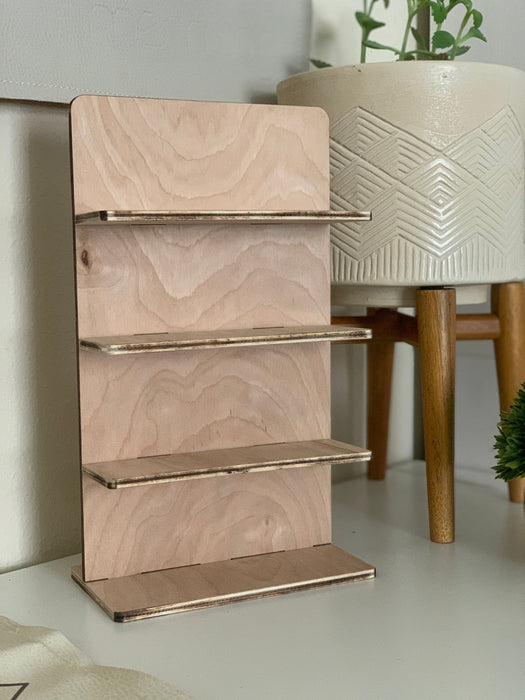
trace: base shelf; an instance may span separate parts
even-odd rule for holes
[[[81,566],[72,567],[72,577],[114,621],[124,622],[273,595],[320,587],[340,583],[370,579],[375,576],[375,568],[331,544],[325,544],[303,549],[254,556],[224,561],[145,573],[132,576],[89,582],[83,580]]]
[[[169,482],[179,480],[217,476],[244,472],[272,470],[324,464],[357,462],[370,460],[371,454],[369,450],[333,440],[314,440],[283,443],[274,443],[252,446],[165,455],[87,464],[83,465],[83,473],[110,489]]]

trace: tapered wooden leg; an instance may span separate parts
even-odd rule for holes
[[[521,385],[525,380],[525,288],[523,282],[514,282],[492,285],[492,310],[500,319],[500,337],[494,341],[500,403],[500,410],[506,410],[514,400]],[[509,481],[509,496],[511,501],[523,503],[525,494],[525,477]]]
[[[423,410],[430,535],[432,541],[442,543],[454,542],[454,408],[456,335],[455,331],[456,317],[455,289],[423,289],[418,291],[416,297],[423,403]]]
[[[386,471],[388,437],[394,346],[393,342],[386,341],[368,342],[367,349],[368,410],[367,408],[368,447],[372,452],[372,457],[368,467],[368,478],[377,480],[384,479]],[[374,310],[370,309],[369,314],[373,314]]]

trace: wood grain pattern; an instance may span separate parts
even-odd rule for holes
[[[189,223],[210,222],[248,223],[252,224],[271,223],[269,224],[329,222],[371,221],[371,212],[361,211],[332,210],[318,211],[262,211],[256,212],[228,211],[214,212],[146,211],[106,211],[86,212],[75,217],[76,224],[81,226],[87,224],[111,225],[115,223],[141,225],[157,225],[181,222]]]
[[[404,342],[416,346],[418,342],[417,322],[414,317],[400,312],[392,308],[374,308],[373,315],[353,317],[349,316],[333,316],[330,322],[334,325],[342,324],[348,326],[358,327],[364,329],[368,327],[371,331],[372,335],[371,343],[377,343],[382,344],[387,343]]]
[[[445,543],[454,541],[454,463],[455,357],[456,344],[455,331],[456,306],[454,289],[427,289],[418,291],[416,296],[420,354],[423,404],[424,432],[430,533],[431,541]]]
[[[328,162],[328,119],[323,110],[280,106],[213,103],[190,101],[80,96],[71,105],[71,121],[75,214],[101,210],[207,211],[236,210],[325,210],[329,207]]]
[[[197,351],[189,353],[153,353],[141,355],[106,356],[100,353],[81,353],[80,364],[82,464],[191,451],[301,440],[330,438],[330,397],[329,393],[330,349],[328,343],[304,344]]]
[[[77,231],[78,332],[80,337],[89,337],[202,330],[328,324],[330,319],[329,267],[328,263],[329,227],[325,224],[310,225],[288,224],[285,233],[273,226],[217,225],[202,224],[190,226],[133,227],[115,226],[109,232],[100,227],[83,227]]]
[[[380,480],[385,478],[387,462],[388,435],[391,399],[392,376],[394,356],[394,342],[389,339],[384,341],[380,339],[367,345],[367,445],[372,453],[372,458],[368,466],[368,479]],[[368,309],[369,316],[381,314],[382,310]]]
[[[313,464],[346,463],[370,460],[370,451],[334,440],[285,442],[217,450],[210,450],[155,457],[148,457],[132,460],[119,460],[94,464],[84,465],[83,472],[108,488],[119,488],[194,478],[201,478],[236,473],[302,467]]]
[[[499,318],[494,314],[457,314],[456,319],[456,340],[462,340],[495,339],[499,337],[501,331]]]
[[[117,577],[141,572],[196,564],[275,551],[306,547],[331,542],[331,499],[330,466],[321,465],[295,469],[233,475],[124,489],[108,490],[87,476],[83,480],[84,518],[90,525],[85,532],[84,571],[86,580]]]
[[[285,344],[302,342],[339,341],[337,340],[354,341],[368,339],[372,336],[370,330],[344,326],[301,326],[297,327],[266,328],[233,330],[190,332],[155,334],[137,334],[129,336],[118,336],[98,338],[80,338],[80,349],[101,352],[112,355],[171,351],[176,350],[221,347],[236,347],[272,344]]]
[[[342,324],[364,329],[368,326],[372,334],[372,342],[405,342],[414,346],[418,346],[418,334],[416,318],[397,311],[391,308],[381,308],[375,312],[373,316],[352,317],[348,316],[340,316],[332,317],[331,321],[333,325]],[[456,314],[456,340],[496,339],[500,337],[501,330],[498,316],[494,313],[484,314]]]
[[[375,577],[374,567],[330,544],[320,546],[287,552],[281,552],[227,561],[155,572],[109,580],[86,583],[82,578],[81,567],[72,567],[72,577],[102,608],[113,620],[123,622],[218,605],[345,582],[366,580]]]

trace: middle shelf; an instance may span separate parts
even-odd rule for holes
[[[304,441],[273,443],[260,445],[145,457],[97,463],[83,464],[84,473],[107,488],[112,489],[189,479],[255,471],[260,471],[334,463],[345,463],[367,461],[371,456],[371,451],[335,440],[325,439]]]
[[[284,344],[302,342],[341,341],[362,341],[371,338],[371,330],[349,326],[315,325],[317,326],[302,326],[244,329],[209,331],[189,331],[183,332],[82,338],[78,341],[82,350],[101,352],[112,355],[169,351],[184,349],[210,348],[273,344]]]

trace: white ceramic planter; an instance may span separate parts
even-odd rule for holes
[[[322,106],[329,114],[332,179],[332,204],[333,208],[372,209],[373,221],[369,224],[338,224],[332,227],[332,280],[336,285],[355,284],[383,286],[462,285],[520,280],[525,277],[524,159],[523,138],[525,131],[525,72],[504,66],[462,62],[420,62],[366,64],[319,70],[294,76],[280,83],[277,91],[279,104]]]

